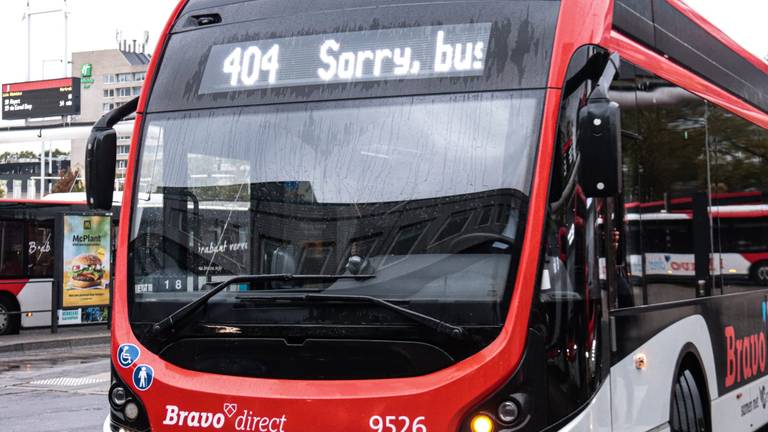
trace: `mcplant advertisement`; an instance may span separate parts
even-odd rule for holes
[[[109,305],[110,261],[110,218],[106,216],[94,216],[68,215],[64,217],[63,276],[63,307],[72,307],[102,305]]]

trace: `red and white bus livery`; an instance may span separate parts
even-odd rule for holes
[[[56,217],[64,211],[76,209],[83,211],[87,210],[84,200],[79,202],[69,201],[16,200],[0,199],[0,335],[18,332],[20,328],[48,326],[51,324],[51,311],[55,264],[54,243],[54,227]]]
[[[768,205],[744,205],[713,206],[710,211],[717,235],[713,238],[714,246],[710,262],[710,272],[713,276],[768,286]],[[646,245],[643,256],[632,250],[628,250],[631,275],[638,277],[686,277],[691,278],[695,276],[695,262],[691,232],[693,216],[690,212],[670,213],[661,212],[657,213],[629,213],[626,218],[629,235],[634,235],[635,241],[633,245],[638,247],[640,236]]]
[[[16,333],[23,328],[46,327],[51,325],[52,314],[51,309],[57,310],[56,304],[53,300],[56,269],[57,260],[63,259],[56,250],[57,232],[57,219],[66,214],[79,213],[87,214],[91,212],[85,204],[85,193],[54,193],[41,200],[0,199],[0,335]],[[113,219],[113,229],[117,225],[116,215]],[[119,193],[115,202],[119,208]],[[91,313],[86,310],[79,313]]]
[[[92,129],[86,161],[88,203],[95,208],[110,208],[116,138],[112,126],[135,110],[136,116],[118,239],[112,334],[112,380],[105,431],[268,431],[477,432],[548,431],[750,431],[768,422],[767,376],[763,366],[767,291],[756,283],[735,284],[709,269],[712,254],[721,252],[714,240],[735,238],[708,214],[717,194],[753,194],[757,205],[765,205],[768,134],[768,67],[679,1],[593,0],[298,1],[184,0],[170,18],[151,62],[141,97],[105,115]],[[663,201],[671,197],[690,197],[690,230],[680,238],[692,244],[693,277],[673,280],[631,277],[631,254],[656,253],[647,243],[632,244],[631,203]]]

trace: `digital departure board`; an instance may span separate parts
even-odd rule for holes
[[[73,115],[80,114],[80,79],[74,77],[49,80],[34,81],[10,84],[2,84],[2,119],[7,120],[12,120]]]
[[[337,33],[243,42],[213,46],[206,64],[199,90],[201,94],[279,87],[386,80],[444,77],[477,76],[483,75],[491,27],[490,23],[463,24]]]

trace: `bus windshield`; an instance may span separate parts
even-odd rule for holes
[[[277,274],[328,275],[366,275],[374,277],[256,282],[234,285],[212,299],[201,321],[218,325],[262,324],[305,325],[317,320],[329,325],[351,323],[350,316],[329,317],[308,313],[275,313],[276,305],[242,307],[238,297],[242,291],[287,292],[321,292],[326,294],[375,296],[458,325],[500,327],[514,278],[530,186],[544,93],[541,89],[257,106],[149,114],[144,129],[130,245],[131,317],[136,325],[158,322],[214,284],[238,275]],[[354,325],[404,320],[398,314],[374,319],[369,314]],[[322,309],[324,305],[308,304],[306,310]],[[345,304],[344,311],[358,307]]]

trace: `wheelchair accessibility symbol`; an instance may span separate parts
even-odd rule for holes
[[[121,344],[117,351],[117,360],[120,366],[124,368],[128,368],[129,367],[136,362],[140,355],[140,350],[136,345],[132,344]]]
[[[134,385],[138,390],[143,391],[148,389],[152,385],[154,374],[154,372],[151,366],[144,364],[140,364],[134,369],[133,374],[133,381]]]

